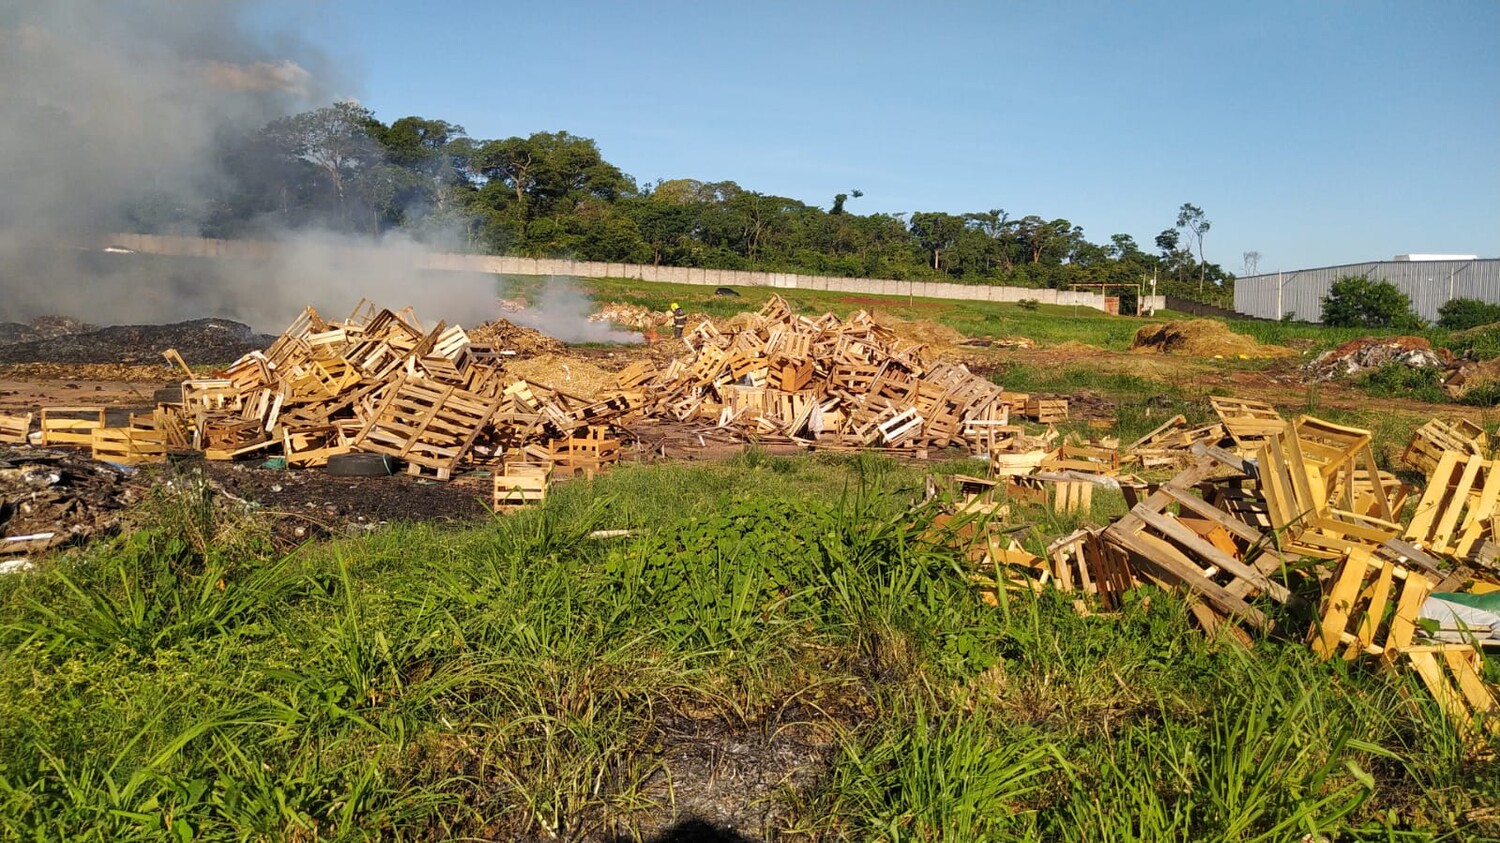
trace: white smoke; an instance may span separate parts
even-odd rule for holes
[[[496,315],[494,276],[415,270],[424,247],[400,235],[378,241],[316,232],[269,231],[262,235],[275,244],[260,260],[181,258],[101,252],[106,232],[133,230],[127,210],[154,202],[159,217],[173,220],[173,233],[194,236],[210,201],[232,189],[220,158],[225,137],[244,136],[277,117],[329,103],[338,81],[318,53],[281,35],[272,43],[241,24],[250,0],[0,0],[0,321],[24,321],[45,314],[64,315],[99,324],[157,323],[212,316],[245,321],[260,330],[279,330],[309,304],[334,319],[346,315],[362,297],[395,308],[410,304],[424,320],[474,325]]]
[[[551,276],[546,279],[539,291],[523,292],[525,283],[508,278],[501,283],[502,294],[509,298],[524,298],[527,304],[523,309],[502,314],[511,322],[538,330],[567,343],[637,344],[643,342],[643,336],[638,333],[621,330],[608,323],[589,319],[594,304],[591,297],[569,277]]]

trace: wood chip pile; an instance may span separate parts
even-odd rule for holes
[[[981,580],[998,600],[998,589],[1054,587],[1090,599],[1106,612],[1119,609],[1124,592],[1148,583],[1191,596],[1191,613],[1205,632],[1251,643],[1251,633],[1302,637],[1323,657],[1368,661],[1386,670],[1414,672],[1444,711],[1471,737],[1481,728],[1500,735],[1500,712],[1494,689],[1481,680],[1482,652],[1476,644],[1424,641],[1417,618],[1428,593],[1460,590],[1473,583],[1500,583],[1500,460],[1487,459],[1488,441],[1477,425],[1436,421],[1419,429],[1401,461],[1428,478],[1409,519],[1401,517],[1412,488],[1376,466],[1370,432],[1303,415],[1288,421],[1267,404],[1215,398],[1220,423],[1192,430],[1177,416],[1133,445],[1131,455],[1147,466],[1185,459],[1187,467],[1162,484],[1119,481],[1130,511],[1102,528],[1085,528],[1051,543],[1042,557],[1027,553],[1010,536],[986,538],[994,578]],[[1067,454],[1067,446],[1046,453],[1035,471],[992,477],[987,490],[969,492],[959,510],[993,508],[997,490],[1012,501],[1049,503],[1059,512],[1079,510],[1077,482],[1100,482],[1115,466],[1093,448],[1076,452],[1098,467],[1069,460],[1067,472],[1049,474]],[[1311,630],[1283,628],[1298,613],[1317,615]],[[1034,479],[1056,487],[1050,495]]]

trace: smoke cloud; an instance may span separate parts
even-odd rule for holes
[[[526,293],[527,282],[511,279],[502,279],[501,290],[507,297],[526,301],[525,308],[503,314],[507,320],[522,326],[533,328],[567,343],[637,344],[643,342],[642,334],[618,329],[606,322],[588,320],[593,304],[591,297],[570,278],[558,276],[548,277],[539,291]]]
[[[372,241],[321,233],[270,231],[275,245],[261,260],[193,259],[105,253],[106,232],[133,230],[131,212],[146,205],[173,223],[168,233],[197,236],[208,202],[225,191],[224,139],[253,132],[273,118],[325,104],[348,87],[315,50],[279,34],[271,44],[242,23],[249,0],[0,0],[0,321],[22,321],[46,314],[65,315],[100,324],[159,322],[213,316],[242,320],[261,330],[279,330],[308,304],[341,318],[363,297],[394,309],[410,303],[424,320],[472,325],[494,317],[494,277],[415,270],[413,256],[424,248],[404,237],[384,237],[375,249]]]

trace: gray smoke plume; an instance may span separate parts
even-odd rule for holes
[[[593,305],[592,298],[569,277],[549,276],[538,291],[526,292],[527,282],[502,276],[501,291],[508,298],[525,300],[525,308],[503,314],[504,318],[516,324],[532,328],[568,343],[638,344],[644,341],[641,334],[616,328],[609,323],[589,320]]]
[[[315,51],[282,35],[269,44],[241,23],[247,0],[0,0],[0,321],[21,321],[45,314],[62,314],[95,323],[164,322],[208,316],[238,319],[262,330],[279,330],[309,303],[340,319],[363,297],[394,308],[410,303],[425,320],[445,319],[471,326],[494,316],[494,278],[413,270],[409,254],[422,247],[404,238],[386,238],[377,250],[352,250],[352,238],[300,232],[269,232],[277,246],[261,260],[188,259],[105,253],[105,232],[134,230],[131,214],[145,208],[173,234],[195,235],[209,201],[224,192],[223,138],[252,132],[273,118],[326,103],[346,86]]]

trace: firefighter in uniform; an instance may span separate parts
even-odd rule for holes
[[[673,302],[670,306],[673,328],[673,334],[674,338],[682,338],[687,322],[687,314],[682,309],[678,303]]]

